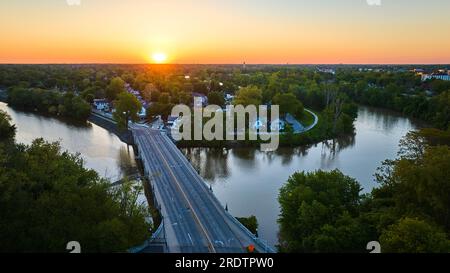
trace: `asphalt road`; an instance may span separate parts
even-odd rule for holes
[[[260,243],[249,231],[237,222],[223,207],[206,185],[196,171],[175,145],[165,134],[153,129],[133,127],[132,129],[136,144],[147,174],[150,180],[164,219],[164,230],[169,252],[196,253],[216,252],[235,253],[246,252],[246,247],[253,244],[258,252],[265,252],[270,251],[265,245]]]

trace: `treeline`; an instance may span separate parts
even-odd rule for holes
[[[347,71],[342,71],[337,77],[339,84],[347,94],[353,98],[356,102],[372,106],[390,109],[400,112],[411,117],[417,118],[427,122],[434,127],[444,130],[449,129],[450,115],[450,82],[439,80],[432,80],[425,82],[421,81],[420,76],[416,76],[412,73],[363,72]]]
[[[32,88],[32,89],[17,87],[13,88],[10,88],[8,92],[8,103],[12,106],[31,111],[37,111],[41,113],[68,118],[79,121],[86,121],[90,115],[91,111],[91,108],[89,104],[81,98],[70,92],[62,93],[57,91]]]
[[[146,206],[138,202],[139,195],[142,191],[142,187],[126,183],[116,188],[110,188],[110,182],[100,178],[95,171],[86,169],[80,156],[63,151],[58,143],[49,143],[37,138],[30,146],[15,143],[14,136],[15,129],[7,115],[0,110],[0,252],[67,252],[66,244],[71,241],[78,241],[81,245],[81,251],[85,253],[94,252],[125,252],[130,248],[142,244],[150,235],[150,225],[144,220],[149,214]]]
[[[434,129],[424,129],[418,132],[411,132],[400,142],[400,151],[397,159],[384,162],[375,176],[380,185],[369,194],[361,194],[361,185],[354,179],[343,174],[337,170],[329,172],[321,171],[309,173],[294,173],[280,191],[279,200],[281,207],[280,222],[280,252],[367,252],[366,246],[369,241],[380,241],[382,252],[414,253],[418,252],[425,253],[450,252],[450,183],[448,178],[450,174],[450,133]]]

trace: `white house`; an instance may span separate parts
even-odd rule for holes
[[[195,99],[200,99],[201,103],[201,105],[193,105],[197,107],[207,106],[208,104],[208,99],[206,95],[199,93],[194,93],[196,92],[192,93],[194,100],[195,103]]]
[[[262,118],[258,118],[254,123],[253,128],[256,130],[260,130],[265,128],[267,124],[267,120]]]
[[[273,121],[272,122],[270,126],[270,128],[272,132],[275,131],[283,131],[285,128],[285,122],[283,120],[277,119]]]
[[[432,79],[437,79],[445,81],[450,81],[450,75],[446,74],[423,74],[422,77],[422,81],[426,81]]]
[[[225,101],[227,101],[228,102],[233,100],[235,96],[232,95],[228,93],[226,93],[225,96]]]
[[[142,120],[146,119],[147,115],[147,112],[145,107],[142,107],[139,113],[138,114],[139,118]]]
[[[105,99],[94,99],[93,104],[96,109],[102,111],[109,111],[110,107],[109,102]]]

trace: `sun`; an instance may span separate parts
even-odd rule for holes
[[[155,63],[160,64],[165,63],[167,60],[167,55],[165,53],[161,52],[157,52],[152,55],[152,59]]]

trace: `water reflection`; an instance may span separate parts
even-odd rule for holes
[[[118,160],[118,167],[120,171],[121,176],[129,176],[135,174],[139,172],[135,159],[133,150],[131,146],[125,146],[127,147],[122,146],[119,151]]]
[[[337,168],[344,173],[357,179],[361,184],[365,192],[369,192],[376,185],[373,180],[373,174],[383,160],[395,158],[398,150],[398,142],[409,131],[419,126],[410,120],[390,112],[360,106],[358,119],[355,123],[355,135],[329,141],[308,147],[290,148],[281,148],[274,152],[268,153],[261,152],[257,149],[244,148],[236,149],[212,149],[194,148],[182,150],[206,181],[213,185],[214,192],[223,205],[228,204],[229,211],[236,216],[257,216],[260,225],[259,234],[273,245],[277,244],[279,205],[277,200],[278,192],[290,175],[297,171],[331,170]],[[0,102],[0,109],[7,111],[11,116],[18,129],[17,141],[27,144],[39,136],[49,141],[60,140],[63,148],[73,153],[79,152],[85,160],[86,166],[95,170],[101,175],[115,181],[126,175],[134,174],[136,166],[133,150],[119,140],[116,136],[93,124],[82,126],[64,123],[59,120],[13,110]]]
[[[320,169],[330,169],[333,164],[337,159],[336,159],[343,150],[348,148],[352,148],[355,144],[355,135],[353,134],[351,135],[343,136],[339,138],[325,141],[321,143],[321,160]]]
[[[182,150],[185,155],[190,161],[193,166],[200,174],[204,178],[212,183],[218,180],[217,179],[229,177],[230,174],[228,166],[229,149],[205,148],[187,148]]]
[[[374,172],[384,159],[395,158],[398,148],[398,142],[409,131],[415,129],[417,125],[408,119],[387,111],[364,107],[360,107],[358,119],[355,123],[355,134],[306,147],[290,148],[280,148],[274,152],[267,153],[251,148],[239,148],[226,151],[200,148],[183,150],[188,158],[209,184],[213,185],[214,193],[223,204],[227,204],[231,213],[236,216],[243,216],[256,215],[260,225],[259,234],[273,245],[277,243],[278,226],[276,221],[280,212],[277,198],[279,190],[291,174],[297,171],[331,170],[337,168],[346,174],[356,178],[361,184],[365,192],[369,192],[376,185],[373,179]]]
[[[243,170],[255,171],[260,167],[259,163],[270,166],[274,161],[281,161],[282,166],[289,166],[295,158],[302,157],[307,157],[309,152],[312,147],[321,147],[321,161],[320,168],[328,169],[336,159],[336,158],[342,150],[355,146],[355,135],[349,135],[337,139],[325,141],[317,145],[292,148],[288,147],[281,147],[275,151],[271,152],[261,152],[257,149],[253,148],[217,149],[218,148],[183,148],[182,151],[194,167],[204,179],[211,184],[213,184],[218,181],[222,181],[231,176],[231,171],[229,167],[229,158],[231,155],[233,161]]]
[[[61,120],[32,113],[20,111],[7,106],[5,103],[0,103],[0,109],[7,112],[11,117],[13,122],[17,128],[16,140],[20,143],[29,144],[35,139],[41,137],[48,141],[59,141],[63,149],[73,153],[80,153],[85,163],[86,167],[96,170],[100,175],[113,181],[118,180],[124,176],[131,174],[135,171],[136,165],[132,149],[118,139],[118,137],[110,133],[97,125],[89,123],[83,125],[65,122]]]

